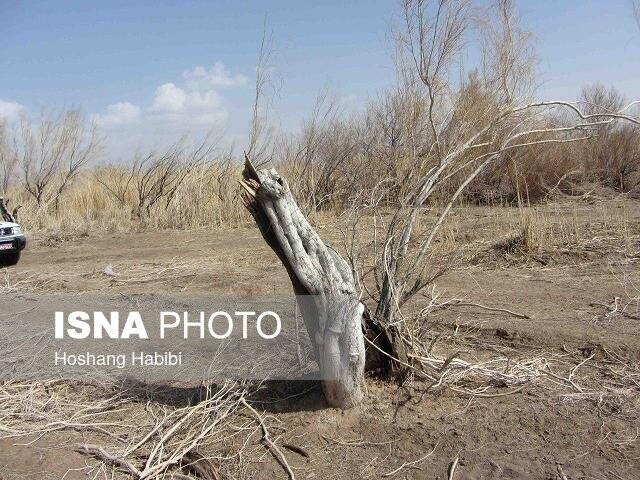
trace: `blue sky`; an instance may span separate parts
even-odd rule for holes
[[[212,126],[224,130],[226,139],[242,142],[247,130],[256,57],[265,15],[275,40],[274,66],[280,80],[279,94],[275,101],[275,114],[285,129],[291,129],[309,113],[319,91],[327,87],[350,105],[359,105],[394,81],[389,30],[400,10],[396,0],[314,1],[132,1],[0,1],[0,115],[14,119],[22,110],[36,116],[42,110],[78,106],[98,120],[107,136],[110,157],[128,156],[139,144],[145,148],[177,138],[187,130],[197,135]],[[539,96],[574,99],[582,85],[596,81],[615,86],[630,98],[640,98],[640,32],[632,17],[630,0],[520,0],[516,2],[524,25],[534,33],[542,81]]]

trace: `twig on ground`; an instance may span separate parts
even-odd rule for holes
[[[450,465],[448,471],[448,480],[453,480],[458,463],[459,459],[458,455],[456,457]]]
[[[449,306],[460,306],[475,307],[489,311],[499,312],[508,314],[521,319],[529,319],[532,318],[528,315],[512,311],[508,309],[495,307],[491,307],[483,305],[478,303],[462,301],[463,300],[454,299],[442,304],[442,308]]]
[[[558,473],[561,479],[562,480],[568,480],[568,478],[566,474],[564,472],[561,465],[558,463],[556,466]]]
[[[282,446],[287,449],[300,455],[306,458],[310,458],[310,456],[308,452],[302,448],[298,446],[286,443],[285,442]]]
[[[406,462],[396,469],[386,473],[381,476],[384,477],[389,477],[401,471],[402,469],[410,467],[416,468],[415,465],[423,461],[429,457],[434,453],[437,448],[439,444],[439,439],[438,441],[432,450],[422,457],[416,460],[410,462]]]
[[[620,309],[618,305],[617,298],[614,302],[614,306],[613,308],[609,305],[599,302],[592,302],[588,305],[593,306],[599,306],[605,308],[607,312],[606,316],[610,317],[615,315],[619,315],[624,316],[628,318],[636,320],[640,320],[640,315],[635,315],[627,312],[623,309]]]
[[[239,401],[253,413],[258,421],[262,431],[262,437],[261,441],[286,472],[290,480],[295,480],[295,476],[285,457],[281,451],[270,438],[269,433],[262,417],[244,398]]]
[[[372,442],[360,440],[347,441],[339,440],[334,439],[324,435],[321,435],[322,438],[329,443],[334,443],[338,445],[345,446],[373,446],[388,445],[393,443],[398,440],[393,440],[381,442]]]
[[[116,467],[131,475],[138,480],[141,476],[141,473],[135,466],[125,459],[118,457],[105,451],[103,448],[96,445],[88,444],[82,444],[77,446],[79,452],[93,456],[102,461],[108,464]]]

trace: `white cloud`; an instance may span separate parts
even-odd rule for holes
[[[156,91],[155,97],[152,105],[150,111],[156,113],[189,113],[207,111],[213,109],[221,108],[222,104],[222,97],[214,90],[202,91],[186,91],[178,87],[172,83],[167,83],[160,86]]]
[[[158,112],[178,112],[184,109],[187,97],[187,95],[185,91],[174,84],[170,82],[162,85],[156,89],[154,101],[151,110]]]
[[[0,118],[8,121],[12,121],[17,120],[20,116],[25,110],[25,107],[19,103],[7,101],[0,99]]]
[[[193,69],[187,70],[183,73],[183,77],[187,80],[187,83],[192,89],[197,90],[209,88],[224,87],[240,87],[246,85],[248,81],[247,77],[241,74],[232,75],[225,65],[220,62],[216,62],[212,67],[208,69],[202,66],[198,66]]]
[[[97,114],[92,117],[99,125],[107,127],[134,123],[139,121],[141,111],[139,107],[128,102],[119,102],[107,106],[105,114]]]
[[[198,137],[213,129],[225,127],[229,114],[226,98],[221,94],[222,88],[240,87],[247,84],[247,79],[244,75],[231,73],[223,64],[218,62],[209,68],[200,66],[183,72],[182,77],[178,79],[169,79],[157,87],[149,104],[141,108],[127,102],[123,102],[107,106],[106,112],[92,116],[105,128],[126,125],[134,125],[130,128],[111,128],[108,137],[110,155],[126,157],[132,149],[154,147],[173,142],[185,134]]]
[[[162,85],[156,89],[155,96],[149,111],[150,117],[157,123],[161,121],[182,125],[187,128],[195,126],[220,126],[226,120],[228,112],[224,105],[223,97],[209,84],[195,85],[189,82],[182,88],[170,82]],[[197,66],[192,72],[202,68]]]
[[[187,108],[201,111],[205,111],[222,107],[222,97],[214,90],[204,92],[190,92],[187,97],[186,106]]]

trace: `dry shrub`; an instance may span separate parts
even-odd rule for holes
[[[20,216],[26,227],[32,230],[77,236],[94,231],[119,231],[149,229],[193,229],[209,227],[233,227],[246,224],[247,217],[238,200],[236,182],[239,160],[223,154],[196,165],[177,165],[174,174],[180,179],[161,196],[150,202],[157,193],[153,186],[144,190],[141,184],[144,173],[137,164],[101,166],[82,170],[61,194],[39,204],[19,182],[8,188],[7,197],[21,207]],[[380,182],[386,183],[380,205],[394,206],[402,195],[410,160],[403,127],[397,124],[387,102],[397,105],[398,99],[391,95],[379,103],[372,104],[363,116],[344,118],[336,117],[327,122],[308,123],[301,133],[286,138],[280,144],[276,158],[280,159],[277,168],[289,179],[296,198],[308,213],[321,210],[339,213],[347,209],[356,192],[372,192]],[[490,166],[472,182],[461,201],[465,203],[497,205],[540,202],[556,194],[579,195],[592,190],[594,185],[604,186],[613,191],[637,194],[640,183],[640,136],[635,125],[602,131],[597,137],[579,146],[570,144],[535,146],[506,153],[503,161]],[[431,202],[447,197],[458,179],[453,177],[450,182],[445,182]],[[154,181],[160,183],[163,173],[151,171]]]
[[[466,196],[467,200],[479,204],[508,204],[540,202],[555,194],[580,195],[596,186],[605,187],[613,192],[638,194],[640,185],[640,128],[634,124],[610,124],[601,125],[594,131],[591,139],[575,144],[535,145],[504,154],[502,162],[489,167],[470,185]],[[579,103],[587,115],[609,114],[621,110],[627,101],[615,88],[607,88],[600,84],[583,87]],[[558,112],[553,112],[550,116],[539,120],[541,128],[552,128],[562,125],[567,119]],[[483,95],[475,86],[472,91],[474,96]],[[595,121],[605,119],[596,117]]]
[[[276,156],[279,160],[277,166],[278,170],[291,180],[291,186],[298,203],[308,211],[331,210],[343,211],[350,197],[356,189],[366,188],[369,182],[379,177],[377,169],[373,169],[373,162],[363,154],[363,146],[366,142],[365,133],[361,128],[361,117],[343,115],[337,101],[322,91],[309,119],[305,120],[300,131],[282,139]]]
[[[124,231],[146,229],[193,229],[211,226],[236,226],[246,222],[246,216],[237,197],[235,177],[236,169],[227,162],[213,162],[180,172],[184,177],[171,193],[150,205],[141,206],[139,194],[135,184],[139,174],[124,166],[101,167],[82,172],[72,187],[59,197],[59,206],[57,210],[50,204],[37,205],[18,186],[11,189],[8,194],[22,205],[21,218],[27,229],[69,236],[83,235],[91,231]],[[142,202],[148,202],[147,193],[143,193]]]
[[[491,166],[472,183],[466,196],[467,200],[476,204],[505,205],[540,202],[556,190],[571,195],[577,193],[573,181],[580,175],[581,169],[578,163],[569,153],[570,147],[566,145],[534,146],[515,152],[511,152],[506,155],[503,163]]]
[[[122,165],[87,166],[97,148],[94,131],[84,124],[78,110],[43,120],[38,129],[26,130],[20,143],[7,125],[0,124],[0,175],[5,196],[21,207],[21,219],[27,228],[65,236],[83,235],[93,230],[186,229],[223,226],[232,227],[244,224],[248,219],[237,198],[236,181],[240,160],[231,153],[220,152],[211,136],[191,148],[182,138],[164,151],[135,157]],[[308,215],[315,211],[344,212],[359,193],[380,191],[379,206],[394,207],[406,196],[411,180],[435,165],[429,115],[430,100],[425,92],[408,81],[380,95],[359,112],[346,113],[337,100],[322,92],[313,111],[299,131],[283,136],[266,154],[288,179],[298,201]],[[583,142],[533,145],[503,152],[500,160],[490,164],[472,181],[459,200],[464,203],[497,205],[531,204],[559,196],[578,195],[603,187],[611,191],[636,194],[640,191],[640,133],[638,125],[608,123],[590,133],[595,136]],[[449,149],[494,114],[500,100],[478,73],[472,70],[456,92],[452,117],[445,122],[439,140],[442,149]],[[620,108],[624,100],[617,91],[597,85],[584,88],[581,102],[586,114],[608,113]],[[80,152],[81,161],[66,166],[64,158],[58,158],[35,170],[33,139],[43,135],[48,142],[41,148],[54,152],[62,141],[63,152]],[[470,170],[464,169],[441,184],[428,203],[436,205],[448,199]],[[528,121],[526,128],[546,129],[561,126],[568,120],[553,110]],[[59,132],[72,131],[71,142]]]
[[[606,130],[602,132],[598,139],[591,142],[583,147],[587,160],[585,168],[598,183],[619,192],[636,194],[640,193],[640,130],[636,127],[627,126],[612,130]]]

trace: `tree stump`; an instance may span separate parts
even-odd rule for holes
[[[345,260],[334,250],[325,244],[301,212],[292,195],[286,181],[274,169],[257,171],[247,158],[243,174],[243,202],[254,218],[265,240],[281,260],[290,277],[320,369],[322,388],[327,401],[332,407],[349,408],[360,403],[363,396],[365,349],[362,324],[365,307],[358,299],[351,269]]]

